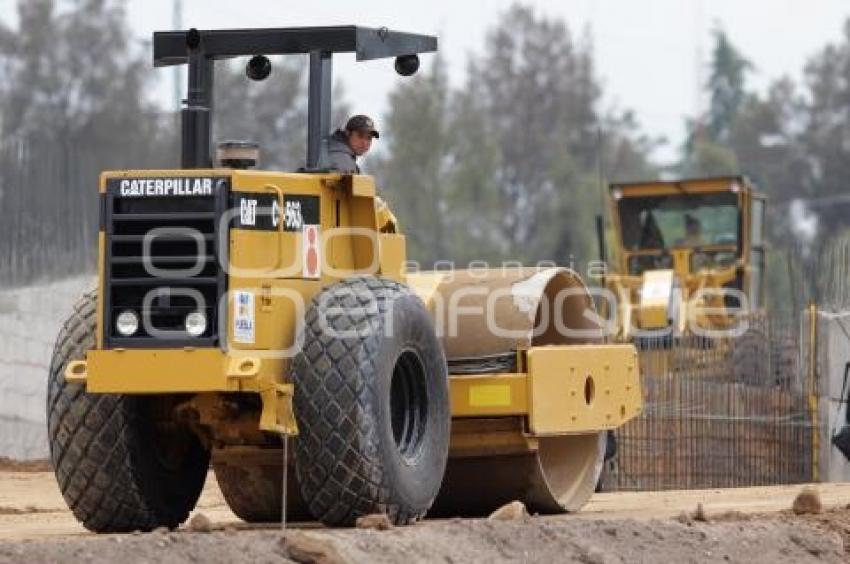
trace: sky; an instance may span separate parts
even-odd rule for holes
[[[750,83],[762,92],[771,81],[786,74],[799,81],[805,61],[829,42],[839,41],[844,20],[850,15],[849,0],[523,0],[543,14],[564,19],[576,37],[589,32],[593,41],[597,71],[604,88],[603,108],[633,109],[643,129],[652,136],[668,139],[654,155],[661,161],[673,161],[684,136],[684,119],[707,103],[698,86],[705,82],[712,44],[711,30],[720,25],[739,48],[757,66]],[[441,50],[447,60],[452,85],[461,86],[469,54],[482,52],[486,32],[514,0],[463,1],[435,0],[414,3],[397,0],[315,0],[311,2],[274,0],[182,0],[183,27],[216,28],[351,24],[438,35]],[[343,81],[353,111],[373,115],[380,125],[388,94],[399,77],[392,69],[391,61],[355,62],[353,55],[335,57],[334,75]],[[175,0],[128,0],[128,16],[139,39],[148,39],[153,31],[173,29]],[[166,107],[173,104],[172,69],[159,69],[158,97]],[[15,0],[0,0],[0,16],[7,20],[14,17]]]

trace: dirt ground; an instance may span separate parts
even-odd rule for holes
[[[5,457],[0,456],[0,472],[47,472],[51,470],[49,461],[45,459],[22,461],[15,460]]]
[[[801,486],[790,486],[675,492],[597,494],[581,513],[563,516],[532,517],[513,521],[474,519],[427,520],[414,526],[384,531],[356,529],[327,530],[314,524],[291,524],[283,546],[279,526],[245,526],[228,510],[211,475],[195,514],[201,513],[212,522],[212,533],[195,532],[188,526],[176,531],[123,535],[93,535],[85,531],[69,513],[49,472],[0,471],[0,562],[50,562],[73,561],[100,562],[287,562],[286,554],[297,557],[304,542],[316,544],[315,550],[328,552],[320,562],[448,562],[576,562],[595,563],[642,562],[849,562],[850,554],[850,484],[818,484],[824,512],[796,517],[789,509]],[[707,521],[692,517],[701,502]]]

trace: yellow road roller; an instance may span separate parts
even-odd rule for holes
[[[98,286],[78,302],[58,336],[49,375],[48,428],[52,461],[59,487],[69,507],[86,528],[103,533],[179,526],[193,510],[211,468],[232,512],[246,521],[315,520],[331,526],[351,526],[360,515],[384,513],[396,524],[408,524],[426,515],[480,515],[518,498],[533,512],[554,513],[579,509],[592,494],[602,465],[606,433],[639,414],[642,406],[635,348],[630,344],[606,344],[591,298],[578,275],[565,268],[499,268],[415,273],[406,261],[404,236],[367,175],[337,173],[327,167],[333,54],[354,52],[358,61],[393,57],[399,74],[414,74],[421,54],[437,50],[436,37],[354,26],[157,32],[152,39],[155,65],[188,65],[188,93],[182,113],[181,169],[108,171],[101,174]],[[259,171],[257,145],[245,141],[220,143],[213,151],[210,121],[214,64],[217,60],[246,57],[248,78],[260,80],[273,71],[268,55],[306,54],[309,59],[308,140],[305,167],[295,172]]]

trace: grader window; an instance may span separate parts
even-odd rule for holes
[[[622,228],[623,246],[629,250],[661,250],[676,247],[697,247],[710,246],[739,247],[739,228],[740,218],[737,195],[730,193],[689,194],[643,197],[623,197],[618,204]]]

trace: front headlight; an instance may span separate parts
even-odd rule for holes
[[[205,314],[201,312],[193,312],[188,314],[185,320],[185,329],[190,336],[197,337],[201,335],[205,332],[207,325],[207,319]]]
[[[125,337],[131,336],[138,331],[139,323],[139,319],[136,313],[130,310],[125,310],[118,315],[115,326],[119,334]]]

